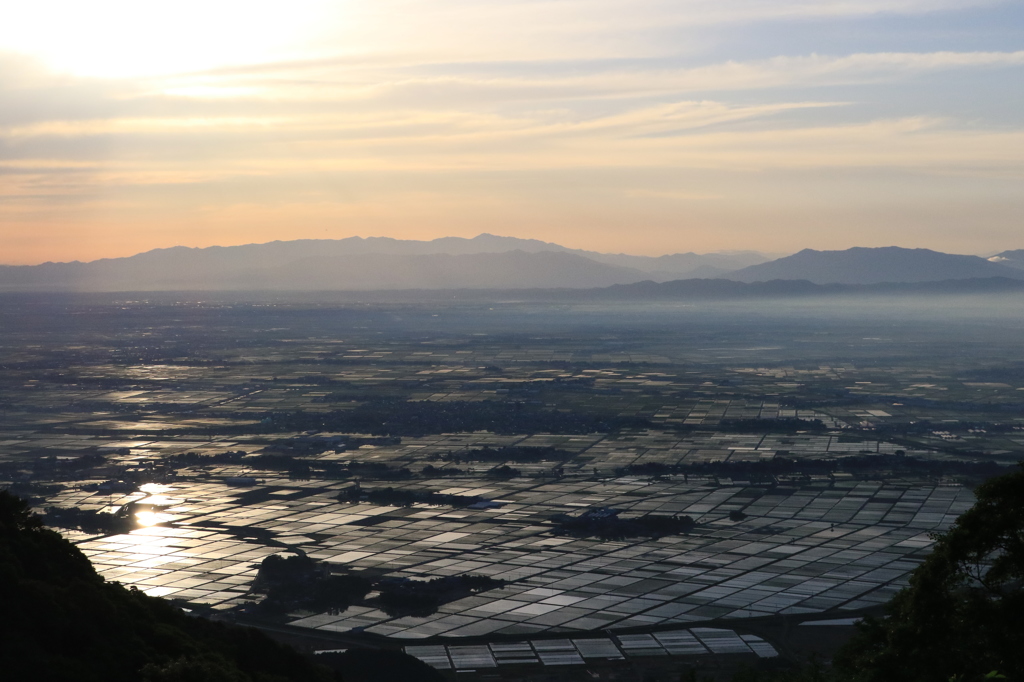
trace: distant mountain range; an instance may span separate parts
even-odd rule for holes
[[[659,283],[686,280],[753,282],[788,280],[820,285],[832,284],[861,285],[1000,278],[1024,280],[1024,250],[1008,251],[989,258],[894,247],[820,251],[808,249],[776,260],[752,251],[703,254],[685,253],[654,257],[602,253],[568,248],[547,242],[483,234],[471,239],[449,237],[428,241],[356,237],[338,240],[295,240],[227,247],[158,249],[126,258],[103,259],[91,262],[49,263],[33,266],[0,266],[0,291],[350,291],[424,289],[589,289],[646,282]]]
[[[449,289],[468,288],[588,288],[648,280],[661,281],[697,277],[713,277],[770,259],[755,252],[700,254],[688,253],[654,257],[601,253],[571,249],[547,242],[483,234],[471,239],[449,237],[428,241],[356,237],[338,240],[295,240],[227,247],[157,249],[126,258],[103,259],[91,262],[47,263],[35,266],[0,266],[0,291],[19,291],[300,290]]]
[[[872,284],[886,282],[900,283],[999,277],[1024,278],[1024,271],[976,256],[947,254],[926,249],[910,249],[895,247],[853,248],[841,251],[818,251],[806,249],[790,256],[740,269],[727,275],[729,279],[745,282],[762,282],[780,279],[793,280],[805,280],[818,284]]]

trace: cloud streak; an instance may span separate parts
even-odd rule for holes
[[[26,254],[54,242],[80,249],[253,241],[266,238],[384,233],[422,237],[504,230],[530,236],[590,243],[589,226],[603,231],[611,250],[631,251],[627,239],[663,240],[663,251],[747,247],[775,250],[812,245],[794,231],[785,245],[748,243],[760,207],[780,233],[815,217],[847,226],[833,240],[848,238],[854,215],[897,214],[942,222],[972,210],[995,221],[991,234],[1015,234],[1011,215],[1024,207],[1011,188],[1024,174],[1023,96],[1012,88],[1024,71],[1024,50],[980,50],[954,42],[935,50],[888,42],[846,52],[751,49],[739,55],[721,54],[714,42],[730,32],[746,37],[749,27],[785,30],[831,22],[906,21],[999,8],[999,2],[759,0],[615,0],[518,0],[497,2],[384,0],[378,3],[330,3],[333,19],[306,35],[300,49],[258,50],[239,63],[219,58],[181,62],[177,71],[117,76],[52,70],[45,58],[0,52],[0,232]],[[894,194],[893,176],[908,193]]]

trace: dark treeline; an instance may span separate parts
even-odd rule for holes
[[[280,616],[296,609],[340,612],[350,606],[364,602],[371,590],[376,590],[379,595],[370,601],[391,615],[432,615],[443,604],[486,590],[504,586],[506,582],[485,576],[469,575],[450,576],[426,580],[413,580],[406,578],[392,578],[372,579],[361,573],[331,575],[326,564],[320,564],[304,554],[287,556],[271,555],[263,560],[252,590],[266,595],[257,608],[258,612],[270,616]]]
[[[425,504],[436,506],[466,507],[481,501],[478,496],[469,496],[445,494],[429,491],[388,488],[363,488],[359,486],[353,486],[343,490],[336,496],[339,502],[351,502],[368,501],[372,504],[394,506],[411,506],[415,504]]]
[[[383,579],[376,584],[379,594],[377,600],[382,610],[394,617],[410,615],[423,617],[435,613],[442,604],[457,600],[479,592],[504,586],[506,581],[485,576],[473,575],[460,575],[436,578],[428,580],[393,579]]]
[[[342,610],[363,600],[373,587],[372,581],[360,575],[332,575],[306,555],[295,555],[287,557],[272,554],[262,561],[252,591],[265,593],[266,597],[260,602],[259,609],[263,613],[277,615],[296,609],[305,609],[315,611],[331,611]]]
[[[486,431],[502,434],[543,433],[574,435],[594,433],[615,433],[623,430],[656,428],[654,423],[642,417],[626,417],[544,409],[536,405],[520,402],[484,401],[453,401],[447,402],[383,400],[365,403],[350,410],[325,413],[309,413],[301,411],[266,414],[257,431],[321,430],[415,437],[439,433]],[[674,424],[657,426],[685,433],[701,431],[727,431],[741,433],[790,433],[826,430],[821,420],[783,419],[725,419],[715,426]],[[555,448],[551,448],[551,455],[559,454]]]
[[[361,477],[385,480],[400,480],[410,478],[413,473],[406,467],[394,468],[382,462],[365,462],[357,460],[340,461],[336,460],[319,461],[302,459],[292,455],[270,454],[246,456],[244,452],[232,452],[212,454],[190,452],[166,457],[163,461],[172,466],[201,466],[213,464],[242,464],[254,470],[280,471],[288,472],[290,477],[305,479],[316,477],[330,479],[345,479],[353,477]]]
[[[443,433],[487,431],[503,434],[543,433],[575,435],[594,433],[615,433],[622,430],[651,428],[653,423],[643,418],[546,409],[536,404],[517,401],[456,401],[442,402],[384,399],[365,402],[350,409],[325,412],[308,412],[303,410],[263,413],[255,424],[251,413],[223,413],[218,416],[238,422],[173,429],[176,434],[214,435],[265,434],[300,431],[320,431],[371,434],[376,436],[415,437]],[[73,425],[56,431],[86,435],[110,435],[110,429]],[[139,428],[135,433],[145,435],[147,431]]]
[[[778,399],[781,405],[798,409],[814,409],[832,407],[862,406],[866,404],[890,404],[896,401],[908,407],[964,413],[995,412],[1017,411],[1024,407],[1024,401],[977,402],[967,401],[940,400],[915,396],[884,394],[871,394],[840,389],[825,389],[818,387],[808,387],[797,395],[783,395]],[[921,427],[930,423],[926,421],[916,421],[912,424],[895,424],[897,428]],[[937,426],[941,427],[943,423],[939,422]],[[1005,426],[1012,427],[1012,423]]]
[[[421,471],[421,475],[428,478],[451,477],[464,475],[467,471],[454,467],[434,467],[433,465],[427,464]]]
[[[520,477],[523,473],[518,469],[505,465],[501,466],[495,467],[486,472],[486,476],[490,478],[503,479],[515,478]]]
[[[519,402],[487,401],[453,401],[447,402],[388,400],[376,400],[359,405],[350,410],[315,413],[301,411],[272,413],[265,415],[260,425],[247,428],[266,432],[319,430],[417,437],[431,434],[482,431],[506,434],[534,433],[577,434],[617,432],[624,429],[647,428],[652,424],[646,419],[543,409],[536,405]]]
[[[126,533],[135,527],[133,516],[130,512],[128,507],[122,508],[117,514],[87,510],[82,510],[76,507],[66,508],[54,507],[46,507],[45,513],[42,518],[45,524],[52,527],[80,530],[87,533],[117,534]]]
[[[57,480],[68,477],[78,477],[80,473],[106,464],[106,455],[95,452],[90,452],[74,458],[58,458],[54,456],[38,456],[29,462],[21,461],[10,461],[0,462],[0,476],[10,479],[16,479],[25,469],[29,469],[34,476],[48,476],[52,480]]]
[[[646,515],[641,517],[625,519],[619,518],[617,513],[601,514],[584,513],[576,518],[561,514],[551,519],[557,525],[553,534],[584,538],[595,537],[607,540],[619,540],[640,537],[659,537],[684,534],[696,526],[695,521],[689,516]]]
[[[485,462],[504,462],[508,461],[523,462],[556,461],[564,461],[573,457],[573,453],[550,446],[507,446],[494,448],[487,446],[481,448],[434,455],[430,459],[445,461],[452,461],[457,463],[478,461]]]
[[[929,460],[900,455],[878,454],[874,455],[860,455],[828,459],[794,458],[780,455],[770,459],[747,462],[702,462],[672,465],[654,462],[628,465],[614,470],[617,475],[665,476],[678,475],[711,476],[761,482],[770,482],[780,476],[823,475],[838,473],[847,473],[865,476],[884,473],[898,475],[902,473],[938,477],[950,475],[957,475],[983,479],[1004,473],[1006,468],[992,461]]]
[[[808,420],[793,418],[765,419],[753,418],[755,419],[722,419],[717,426],[675,425],[675,431],[702,431],[713,430],[737,433],[773,433],[794,434],[798,432],[812,431],[817,432],[826,430],[825,425],[818,419]]]
[[[993,433],[1011,433],[1022,429],[1020,422],[1013,422],[1007,423],[982,420],[960,420],[956,422],[932,421],[924,419],[909,423],[879,424],[875,426],[875,431],[880,434],[897,436],[902,435],[927,435],[937,431],[957,433],[963,433],[979,429]],[[1024,405],[1009,406],[1005,409],[1020,410]],[[975,409],[991,407],[987,405],[980,406],[976,405]]]

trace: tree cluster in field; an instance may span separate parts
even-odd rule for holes
[[[235,464],[244,463],[248,467],[257,470],[288,472],[289,477],[295,479],[309,479],[312,474],[310,463],[304,460],[296,459],[293,455],[277,454],[264,454],[248,457],[244,451],[230,451],[221,453],[207,454],[191,452],[168,456],[162,461],[173,468],[187,466],[204,466],[214,464]]]
[[[514,468],[504,464],[503,466],[495,467],[486,472],[486,477],[497,479],[507,479],[520,477],[522,473],[518,468]]]
[[[386,463],[380,462],[365,462],[353,460],[347,462],[343,465],[348,472],[348,476],[357,476],[369,478],[384,479],[403,479],[411,477],[411,471],[407,468],[391,468]]]
[[[126,533],[134,528],[134,521],[130,512],[125,507],[117,513],[111,513],[88,510],[83,510],[77,507],[65,508],[51,506],[46,508],[42,518],[46,526],[69,529],[80,530],[86,533],[119,534]]]
[[[550,410],[538,405],[515,401],[406,401],[394,399],[368,401],[350,409],[325,413],[298,411],[266,414],[257,430],[266,432],[318,430],[418,437],[440,433],[487,431],[502,434],[541,433],[574,435],[594,433],[614,433],[626,429],[646,429],[655,425],[646,418],[602,415],[585,412]],[[740,433],[787,433],[824,431],[826,427],[820,420],[782,419],[724,419],[715,429]],[[676,424],[671,429],[681,432],[707,431],[708,426]]]
[[[382,579],[375,586],[379,593],[377,600],[382,610],[394,617],[409,615],[424,617],[435,613],[442,604],[457,600],[484,591],[505,586],[505,581],[485,576],[473,575],[438,577],[430,580]]]
[[[202,466],[212,464],[237,464],[242,463],[254,470],[278,471],[287,472],[290,478],[299,479],[321,478],[328,479],[344,479],[356,476],[366,478],[385,480],[402,480],[412,477],[412,472],[406,467],[393,468],[382,462],[367,462],[356,460],[343,461],[329,460],[323,461],[300,459],[293,455],[283,454],[264,454],[247,457],[243,451],[211,454],[203,454],[192,452],[170,456],[163,460],[172,466]]]
[[[69,459],[58,458],[54,456],[38,456],[29,463],[21,461],[12,461],[0,462],[0,477],[8,480],[17,479],[23,474],[26,466],[31,467],[31,477],[36,478],[46,478],[50,480],[65,480],[71,478],[78,478],[81,472],[103,466],[106,462],[106,456],[99,453],[88,453],[81,456]]]
[[[634,518],[620,518],[617,513],[595,514],[587,512],[579,516],[557,515],[551,519],[555,524],[554,534],[583,538],[595,537],[606,540],[619,540],[638,537],[659,537],[684,534],[696,527],[696,522],[688,515],[678,516],[650,515]]]
[[[364,488],[360,486],[352,486],[339,492],[336,498],[339,502],[346,503],[364,501],[379,505],[406,507],[416,504],[424,504],[435,506],[467,507],[481,501],[481,497],[449,494],[442,494],[437,492],[422,490],[398,489],[390,487],[382,488]]]
[[[33,505],[38,505],[44,503],[46,499],[59,493],[65,489],[64,485],[57,483],[53,483],[37,481],[17,481],[7,488],[11,493],[27,501]]]
[[[306,555],[295,555],[287,557],[272,554],[262,561],[252,591],[265,593],[266,597],[260,604],[260,610],[269,614],[279,614],[298,609],[325,612],[342,610],[361,601],[372,589],[372,580],[356,575],[332,575],[324,570],[324,565],[318,564]]]
[[[379,593],[375,599],[376,605],[391,615],[429,615],[436,612],[440,605],[483,591],[503,586],[505,581],[474,575],[450,576],[427,580],[412,580],[404,578],[385,578],[375,581],[359,574],[331,575],[325,566],[304,555],[281,556],[272,555],[263,560],[252,590],[266,595],[257,610],[268,615],[279,615],[298,610],[322,612],[339,612],[352,605],[363,602],[372,589]]]
[[[247,429],[266,432],[318,430],[418,437],[432,434],[483,431],[506,434],[537,433],[567,434],[610,433],[624,429],[647,428],[652,426],[648,419],[552,410],[528,403],[497,401],[406,401],[396,400],[372,400],[350,409],[324,413],[299,411],[270,413],[265,415],[260,425]]]
[[[248,455],[244,450],[219,452],[210,454],[191,451],[163,457],[162,461],[172,466],[200,466],[212,464],[232,464],[239,463]],[[293,461],[291,457],[283,456],[265,456],[265,468],[270,469],[276,466],[287,468],[288,463]],[[251,461],[257,458],[251,458],[246,461]]]
[[[364,445],[393,445],[400,444],[401,439],[396,437],[360,436],[348,434],[305,434],[282,440],[274,440],[266,446],[265,451],[269,453],[278,452],[295,456],[307,456],[319,454],[328,451],[341,452],[358,448]]]
[[[954,411],[959,414],[1000,413],[1019,411],[1024,405],[1020,400],[1001,400],[997,402],[980,402],[969,400],[946,400],[901,394],[892,394],[853,392],[848,390],[809,386],[805,386],[799,394],[779,396],[780,405],[803,410],[861,406],[867,403],[889,404],[896,402],[909,407],[940,411]],[[911,433],[922,429],[922,422],[879,424],[879,428],[894,432]],[[937,422],[934,427],[951,426],[943,422]],[[996,381],[1005,382],[1008,378],[1000,378]]]
[[[454,467],[434,467],[433,465],[427,464],[421,471],[421,475],[428,478],[436,478],[460,476],[466,473],[465,470]]]
[[[467,462],[529,462],[552,461],[565,461],[573,457],[573,453],[550,446],[506,446],[495,448],[485,446],[481,448],[433,455],[431,459],[458,463]]]
[[[721,419],[715,430],[732,433],[773,433],[794,434],[798,432],[818,432],[826,430],[825,424],[817,419],[808,420],[795,418],[785,418],[769,419],[754,418],[750,419]],[[696,425],[678,425],[676,430],[708,430],[709,427]]]

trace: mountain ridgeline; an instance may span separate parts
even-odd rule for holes
[[[292,291],[331,291],[604,289],[630,285],[689,281],[720,282],[677,287],[677,291],[715,289],[721,296],[737,283],[768,283],[777,280],[823,285],[868,285],[973,280],[1024,280],[1024,251],[1007,251],[991,258],[894,247],[817,251],[809,249],[776,260],[752,251],[704,254],[684,253],[653,257],[577,250],[542,241],[483,234],[471,239],[450,237],[427,241],[355,237],[337,240],[295,240],[225,247],[158,249],[129,257],[27,266],[0,266],[0,292]],[[1013,284],[995,287],[1013,290]],[[621,290],[610,293],[612,298],[622,294]],[[738,288],[746,296],[752,290]]]
[[[889,282],[924,282],[953,279],[959,280],[997,277],[1024,278],[1024,271],[976,256],[941,253],[927,249],[908,249],[896,247],[877,248],[853,248],[842,251],[818,251],[806,249],[787,257],[737,270],[729,275],[729,279],[746,282],[762,282],[781,279],[802,279],[818,284],[855,284],[862,285]]]

